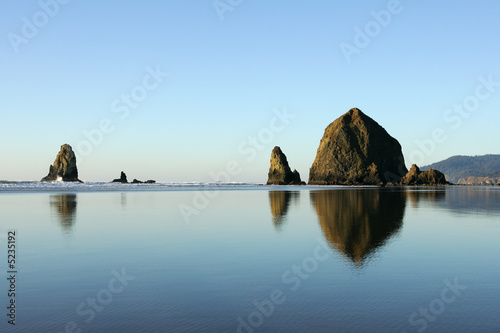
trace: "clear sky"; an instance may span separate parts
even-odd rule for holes
[[[499,153],[500,97],[500,1],[433,1],[429,0],[375,1],[293,1],[235,0],[155,1],[3,0],[0,5],[0,114],[1,118],[0,179],[19,180],[38,180],[45,176],[62,144],[69,143],[77,153],[80,179],[91,181],[107,181],[118,177],[123,169],[131,179],[155,179],[161,181],[211,181],[210,173],[231,169],[230,181],[266,182],[272,148],[278,144],[287,156],[292,169],[296,168],[306,181],[325,127],[352,107],[357,107],[374,119],[401,143],[407,166],[415,162],[422,166],[457,154],[468,155]]]

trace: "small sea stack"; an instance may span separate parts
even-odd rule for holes
[[[132,184],[154,184],[157,182],[154,180],[150,180],[142,181],[135,179],[132,182]]]
[[[270,168],[268,174],[268,178],[267,185],[301,185],[306,184],[301,181],[299,172],[296,169],[292,172],[289,166],[287,159],[285,155],[282,151],[280,147],[276,146],[273,150],[271,156],[270,164]]]
[[[125,173],[122,171],[121,170],[121,174],[119,179],[115,179],[111,182],[114,183],[128,183],[127,177]]]
[[[401,180],[401,185],[446,185],[450,184],[446,179],[444,174],[437,170],[432,169],[432,168],[426,171],[422,172],[419,167],[415,164],[413,164],[409,171]]]

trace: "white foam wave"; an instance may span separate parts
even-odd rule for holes
[[[60,181],[50,182],[28,181],[2,181],[0,184],[0,192],[82,192],[105,191],[145,191],[149,190],[154,191],[164,191],[208,189],[227,189],[238,188],[247,189],[261,186],[263,184],[253,183],[244,183],[232,182],[228,183],[198,182],[158,182],[154,184],[129,184],[102,182],[86,182],[82,183],[76,182],[66,182]]]

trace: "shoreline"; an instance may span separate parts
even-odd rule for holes
[[[292,192],[299,191],[347,190],[380,190],[384,191],[399,190],[436,190],[445,191],[452,188],[485,188],[500,189],[500,186],[484,185],[394,185],[390,186],[368,185],[268,185],[261,183],[214,183],[192,182],[188,183],[168,182],[158,182],[154,184],[127,184],[103,182],[89,182],[85,183],[73,182],[51,182],[29,181],[0,181],[0,194],[27,193],[79,193],[118,192],[185,192],[208,191],[212,192],[219,191],[288,191]]]

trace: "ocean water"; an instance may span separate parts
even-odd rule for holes
[[[254,184],[150,184],[130,185],[97,183],[73,184],[26,182],[4,183],[0,183],[0,271],[2,271],[0,332],[364,332],[500,332],[500,187],[414,187],[410,188],[296,187],[262,186]],[[15,265],[8,268],[8,244],[15,244]],[[9,324],[9,307],[13,299],[15,303],[15,325]],[[16,296],[8,296],[13,287]]]

